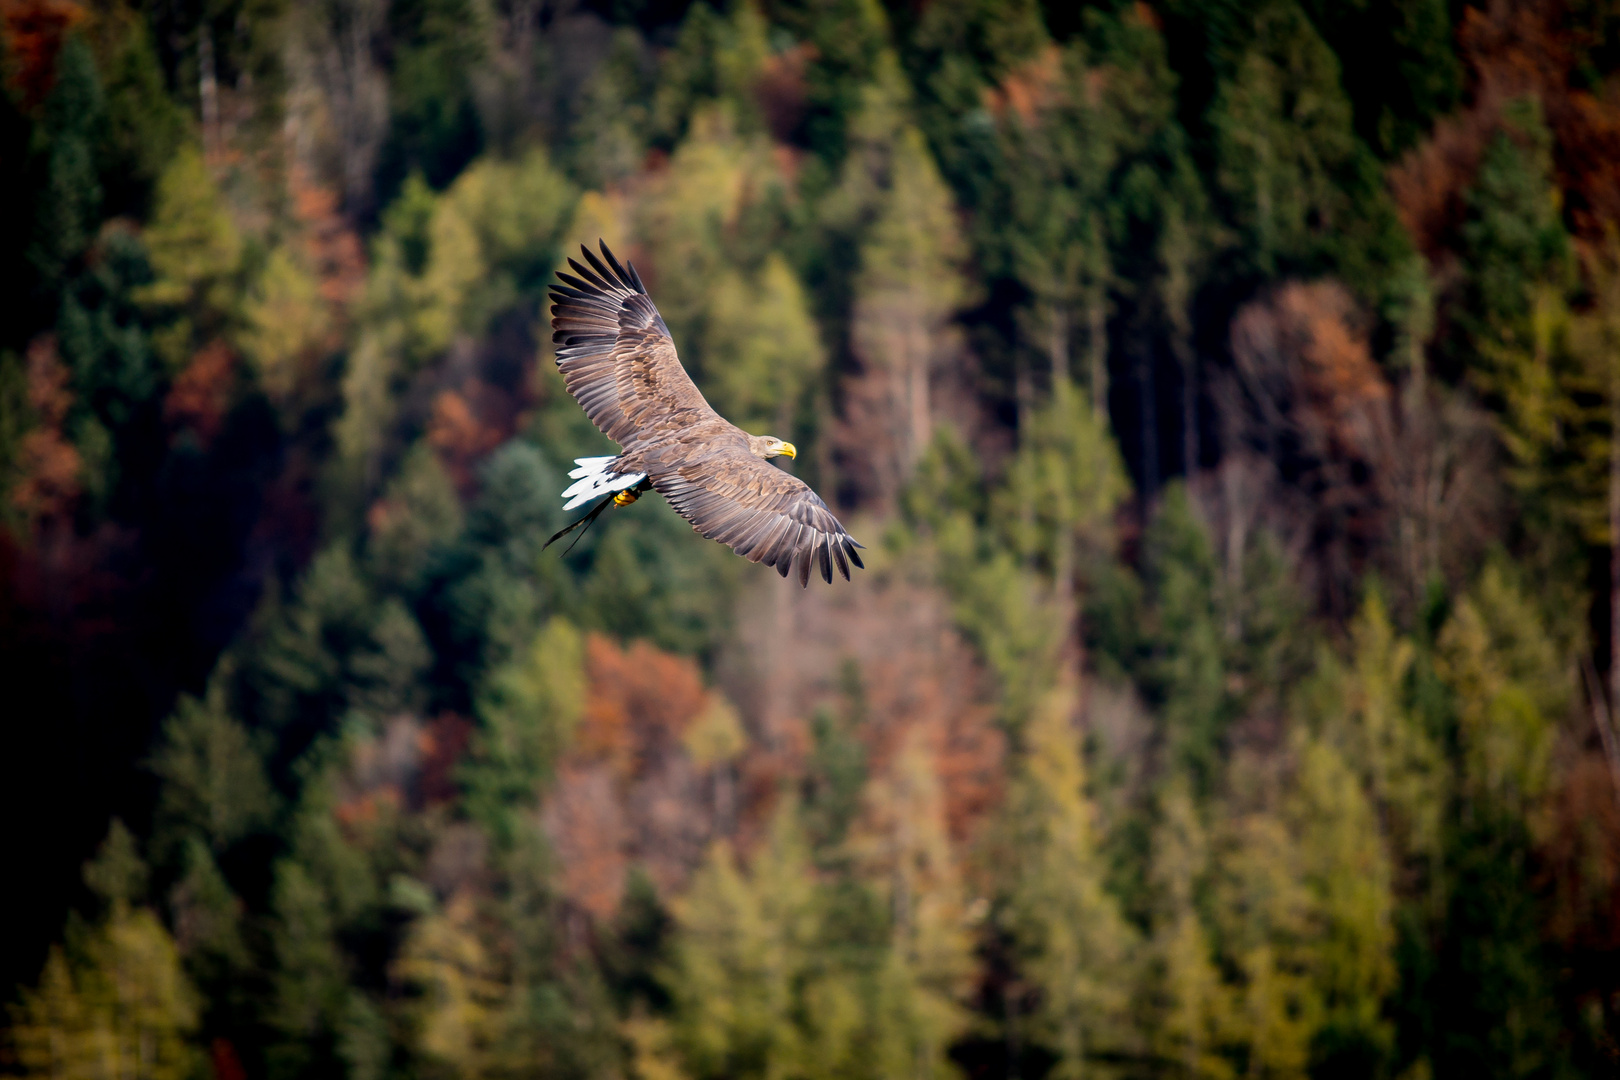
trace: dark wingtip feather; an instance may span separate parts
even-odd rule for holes
[[[626,288],[635,291],[641,291],[636,289],[631,276],[615,257],[604,242],[599,237],[599,244],[603,255],[622,285]]]
[[[831,584],[832,580],[831,560],[829,551],[830,545],[830,537],[818,546],[816,553],[820,572],[825,583]]]
[[[856,550],[861,546],[850,537],[845,536],[845,551],[849,558],[857,568],[865,569],[864,564]]]
[[[845,556],[843,543],[831,543],[829,545],[839,571],[844,580],[851,581],[851,576],[849,566]]]
[[[591,270],[574,259],[569,257],[568,263],[580,277],[590,284],[586,286],[594,291],[603,292],[610,291],[611,287],[604,280]],[[585,252],[589,259],[589,251]]]
[[[595,253],[582,246],[582,250],[590,264],[607,283],[609,288],[613,287],[615,276],[612,272]]]
[[[785,579],[790,572],[791,564],[791,558],[779,558],[774,565],[780,576]]]
[[[801,550],[798,555],[799,571],[799,581],[802,588],[807,588],[811,565],[811,552],[807,550]]]

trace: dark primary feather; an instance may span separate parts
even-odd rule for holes
[[[702,535],[726,544],[748,560],[773,566],[786,578],[796,561],[801,584],[807,584],[813,560],[822,578],[830,583],[834,564],[847,581],[850,563],[862,568],[858,546],[819,497],[803,482],[751,453],[747,434],[716,414],[681,365],[669,332],[631,263],[621,264],[603,242],[600,257],[582,246],[585,264],[569,259],[573,273],[558,273],[561,284],[552,286],[553,339],[566,387],[598,428],[623,448],[621,469],[647,473],[652,485]]]

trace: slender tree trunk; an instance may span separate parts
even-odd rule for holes
[[[1020,446],[1026,445],[1034,422],[1036,408],[1033,372],[1033,363],[1019,360],[1015,377],[1015,393],[1017,408],[1018,437]],[[1019,499],[1020,526],[1024,537],[1035,536],[1035,507],[1030,499]],[[1035,553],[1033,548],[1023,555],[1026,566],[1032,563]]]
[[[1050,306],[1049,317],[1049,341],[1048,346],[1051,378],[1054,389],[1068,380],[1070,363],[1069,358],[1070,345],[1069,322],[1069,312],[1063,305],[1054,303]]]
[[[1182,374],[1183,431],[1182,436],[1184,476],[1190,481],[1197,470],[1200,447],[1197,416],[1197,384],[1196,358],[1186,335],[1178,328],[1172,335],[1172,342]]]
[[[908,476],[925,451],[931,436],[931,407],[930,398],[928,352],[926,337],[919,332],[909,373],[909,405],[911,438],[905,472]]]
[[[1109,393],[1107,359],[1106,297],[1102,289],[1093,289],[1087,301],[1087,325],[1088,335],[1087,348],[1089,364],[1090,389],[1094,416],[1100,422],[1105,422],[1108,415],[1108,397]]]
[[[1617,731],[1616,710],[1620,703],[1620,358],[1611,358],[1610,420],[1611,424],[1608,506],[1610,541],[1609,593],[1610,613],[1610,635],[1609,680],[1606,709],[1600,710],[1594,705],[1602,742],[1608,760],[1616,800],[1620,801],[1620,735]]]
[[[199,92],[205,158],[212,163],[219,161],[220,117],[214,45],[209,25],[204,20],[199,27],[198,50]]]

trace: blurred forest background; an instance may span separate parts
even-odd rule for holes
[[[1566,1077],[1620,1072],[1620,5],[1610,0],[1098,0],[0,0],[0,661],[4,707],[0,1072],[68,1078],[827,1077]],[[542,294],[567,249],[600,236],[637,262],[701,388],[731,419],[798,442],[797,464],[869,546],[867,573],[805,592],[697,537],[656,498],[610,516],[566,559],[538,545],[558,525],[569,458],[609,450],[558,384]]]

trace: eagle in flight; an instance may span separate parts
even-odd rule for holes
[[[752,562],[774,566],[784,578],[796,565],[801,586],[807,586],[813,561],[828,584],[834,564],[847,581],[850,563],[863,568],[856,542],[822,501],[804,482],[768,463],[775,456],[797,457],[794,445],[775,437],[750,435],[715,413],[681,365],[670,333],[631,263],[621,264],[601,241],[601,258],[582,245],[581,251],[589,267],[569,258],[574,274],[560,272],[551,292],[556,360],[567,388],[594,424],[622,448],[617,456],[579,458],[569,476],[577,481],[563,492],[567,510],[601,499],[590,512],[552,537],[546,545],[589,523],[610,506],[627,506],[648,490],[656,490],[701,536],[721,542]]]

